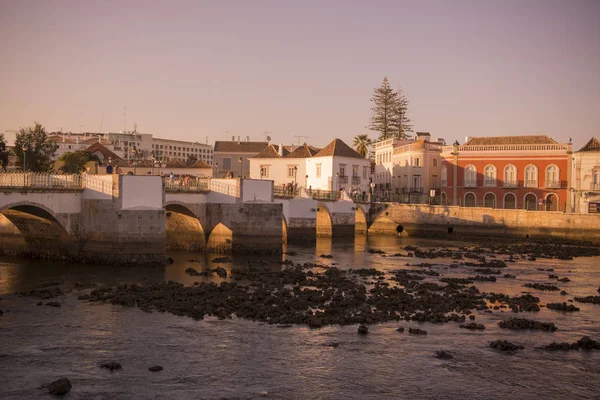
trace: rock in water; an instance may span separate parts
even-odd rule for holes
[[[99,367],[107,369],[111,371],[117,370],[121,370],[122,368],[121,364],[117,362],[111,361],[110,362],[106,362],[99,364]]]
[[[52,301],[45,304],[52,307],[61,307],[61,303],[60,302]]]
[[[161,366],[152,366],[154,367],[150,367],[148,370],[152,372],[157,372],[163,370],[163,367]]]
[[[524,349],[524,346],[522,345],[512,343],[505,340],[496,340],[498,341],[490,342],[490,347],[502,351],[515,351],[520,349]]]
[[[427,333],[427,331],[419,329],[420,328],[409,328],[409,334],[413,334],[426,335]]]
[[[63,395],[67,393],[71,390],[72,386],[68,378],[62,378],[55,381],[45,386],[50,394],[59,396]]]
[[[85,294],[78,296],[77,300],[89,300],[90,296],[88,294]]]
[[[187,269],[186,267],[185,273],[191,276],[197,276],[201,274],[195,269],[190,267],[189,267]]]
[[[361,334],[368,334],[369,331],[367,326],[365,325],[360,325],[358,328],[358,333]]]
[[[450,353],[442,350],[440,351],[436,351],[436,353],[435,357],[439,359],[450,360],[448,359],[453,359],[453,355]]]

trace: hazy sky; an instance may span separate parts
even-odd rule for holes
[[[0,132],[31,124],[36,119],[50,130],[99,131],[103,114],[103,132],[123,130],[123,106],[127,104],[127,130],[137,121],[139,131],[161,137],[212,142],[235,135],[260,140],[268,130],[274,141],[292,142],[294,135],[309,136],[311,144],[324,145],[335,136],[349,142],[356,134],[367,133],[371,92],[386,75],[394,87],[402,87],[410,101],[409,114],[415,128],[452,141],[466,136],[547,134],[562,142],[572,137],[577,148],[593,135],[600,137],[600,1],[477,0],[473,1],[254,1],[182,1],[0,0]]]

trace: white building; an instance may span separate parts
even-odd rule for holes
[[[296,148],[292,146],[287,147],[280,144],[279,146],[270,144],[259,153],[253,157],[249,157],[250,173],[250,177],[254,179],[260,179],[273,180],[276,187],[290,183],[296,183],[301,187],[305,187],[307,182],[306,171],[306,159],[314,156],[321,150],[305,144]]]
[[[233,136],[231,141],[216,141],[215,144],[213,157],[213,164],[215,168],[215,177],[217,178],[247,176],[250,174],[250,164],[249,159],[264,150],[269,144],[268,142],[260,142],[250,141],[248,137],[243,141],[238,137],[237,141]]]
[[[431,141],[430,134],[425,132],[417,132],[415,139],[404,140],[392,139],[385,140],[375,143],[375,168],[374,179],[376,195],[386,197],[392,196],[395,200],[407,203],[420,203],[428,201],[431,190],[435,190],[435,196],[440,195],[441,179],[441,153],[444,140],[439,138],[435,141]]]
[[[574,189],[573,195],[575,196],[572,203],[575,207],[575,212],[584,213],[600,213],[600,141],[593,137],[590,141],[578,151],[574,153],[573,174],[572,173],[573,181],[570,186]]]

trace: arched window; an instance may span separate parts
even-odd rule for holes
[[[465,167],[464,176],[464,187],[473,187],[477,186],[477,172],[476,167],[471,164],[470,164]]]
[[[496,196],[492,193],[487,193],[484,198],[484,207],[495,208],[496,206]]]
[[[518,183],[517,180],[517,170],[515,166],[511,164],[510,164],[505,167],[504,172],[504,187],[516,187]]]
[[[447,205],[447,197],[445,192],[442,192],[441,197],[441,204],[443,205]]]
[[[512,193],[507,193],[504,198],[504,208],[507,209],[516,209],[516,196]]]
[[[441,187],[447,187],[447,168],[444,164],[441,168]]]
[[[528,165],[525,169],[525,187],[538,187],[538,170],[536,166],[532,164]]]
[[[551,193],[547,195],[545,205],[546,203],[546,211],[559,211],[558,196],[557,198],[556,194]]]
[[[464,198],[464,206],[467,207],[475,207],[476,203],[476,199],[475,194],[470,192],[471,193],[467,193]]]
[[[487,187],[494,187],[496,186],[497,176],[497,170],[495,166],[490,164],[485,167],[484,172],[484,186]]]
[[[559,173],[559,169],[556,165],[552,164],[546,168],[546,178],[545,187],[550,188],[556,188],[560,187]]]
[[[527,210],[533,211],[537,210],[537,198],[534,193],[530,193],[525,196],[524,201],[524,208]]]

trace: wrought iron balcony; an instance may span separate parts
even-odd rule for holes
[[[352,185],[360,185],[361,183],[361,178],[358,176],[353,176],[352,179]]]

